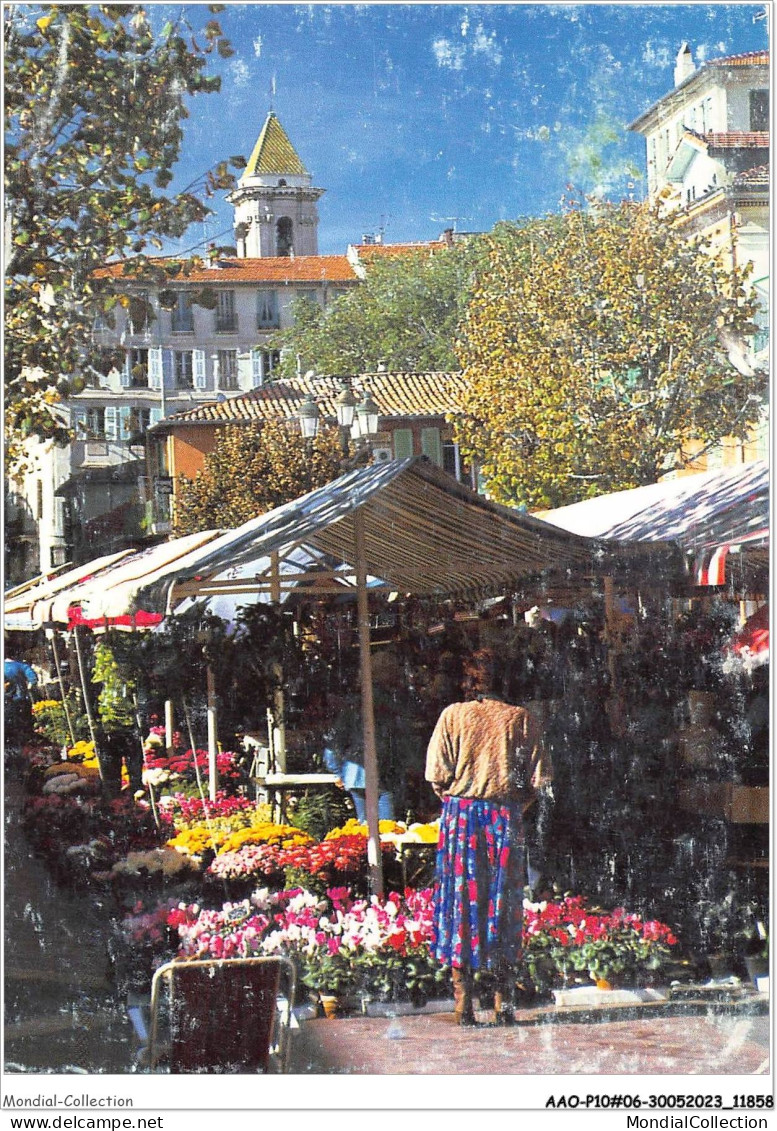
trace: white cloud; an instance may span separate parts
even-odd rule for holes
[[[254,39],[252,44],[255,57],[258,58],[261,56],[263,42],[261,34]]]
[[[493,64],[498,65],[502,63],[502,51],[496,41],[496,36],[494,32],[486,33],[482,25],[483,24],[479,24],[475,33],[472,50],[474,54],[480,54],[486,56]]]
[[[250,78],[250,70],[246,63],[240,59],[235,59],[230,64],[229,68],[234,86],[240,88],[248,85]]]
[[[468,15],[465,15],[461,22],[460,29],[462,37],[466,37],[468,33],[469,27],[469,19]]]
[[[434,41],[432,45],[432,50],[437,62],[440,67],[446,67],[453,70],[462,70],[464,63],[465,51],[464,47],[454,47],[448,39],[441,38]]]
[[[655,44],[652,40],[648,40],[643,47],[642,57],[642,61],[649,65],[664,69],[668,68],[672,63],[672,58],[670,50],[665,44]]]

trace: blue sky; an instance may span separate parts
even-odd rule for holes
[[[317,185],[327,190],[320,202],[319,252],[343,253],[348,243],[383,228],[388,242],[433,238],[453,223],[460,230],[488,230],[498,221],[556,210],[568,184],[614,196],[644,195],[644,140],[624,127],[673,86],[673,63],[680,44],[687,39],[698,63],[717,56],[767,48],[768,28],[761,3],[631,4],[229,4],[219,19],[237,54],[218,65],[223,77],[221,94],[193,98],[177,180],[180,186],[224,156],[250,152],[271,103]],[[232,209],[218,200],[213,220],[189,233],[179,250],[211,238],[231,244]]]

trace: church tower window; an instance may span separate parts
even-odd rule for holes
[[[283,216],[277,221],[276,230],[276,252],[278,257],[290,257],[293,251],[293,222],[291,218],[287,216]]]

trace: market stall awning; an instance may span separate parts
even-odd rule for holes
[[[426,460],[420,457],[374,465],[347,473],[331,483],[220,536],[138,589],[134,599],[136,610],[172,612],[186,598],[276,590],[276,600],[288,585],[309,584],[332,594],[352,586],[357,512],[364,529],[364,558],[368,574],[398,592],[433,596],[500,590],[550,569],[564,571],[603,569],[611,551],[625,556],[633,548],[567,533],[536,518],[487,501]],[[279,564],[296,548],[318,557],[319,569],[280,572]],[[660,547],[663,558],[678,567],[675,555]],[[651,548],[637,547],[641,562]],[[118,613],[118,607],[104,609],[109,616]],[[330,561],[327,572],[321,555]]]
[[[16,587],[4,594],[4,629],[11,630],[34,631],[52,619],[51,612],[52,601],[60,594],[68,592],[82,584],[103,573],[109,568],[132,554],[132,550],[123,550],[93,560],[85,564],[60,571],[54,576],[44,575]]]
[[[683,476],[627,491],[612,493],[540,514],[544,520],[568,531],[591,537],[644,542],[672,541],[680,545],[692,563],[696,583],[700,585],[722,585],[726,579],[725,566],[731,554],[749,554],[763,566],[767,565],[769,538],[769,466],[761,460],[734,468]]]
[[[175,566],[178,562],[216,538],[220,532],[211,530],[177,538],[129,555],[100,573],[58,593],[51,603],[50,619],[58,623],[71,625],[82,624],[91,627],[150,627],[162,619],[161,613],[155,610],[147,611],[135,609],[132,598],[138,589]]]

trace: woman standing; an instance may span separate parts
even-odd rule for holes
[[[491,650],[476,652],[469,673],[474,700],[448,705],[438,720],[428,748],[425,776],[443,803],[436,867],[434,905],[434,952],[439,962],[452,967],[456,1022],[463,1025],[475,1024],[472,1000],[473,971],[487,967],[496,976],[495,1023],[512,1023],[511,971],[520,956],[525,875],[523,813],[552,778],[551,764],[541,745],[541,733],[532,715],[524,708],[507,705],[496,692],[500,685],[499,663]]]

